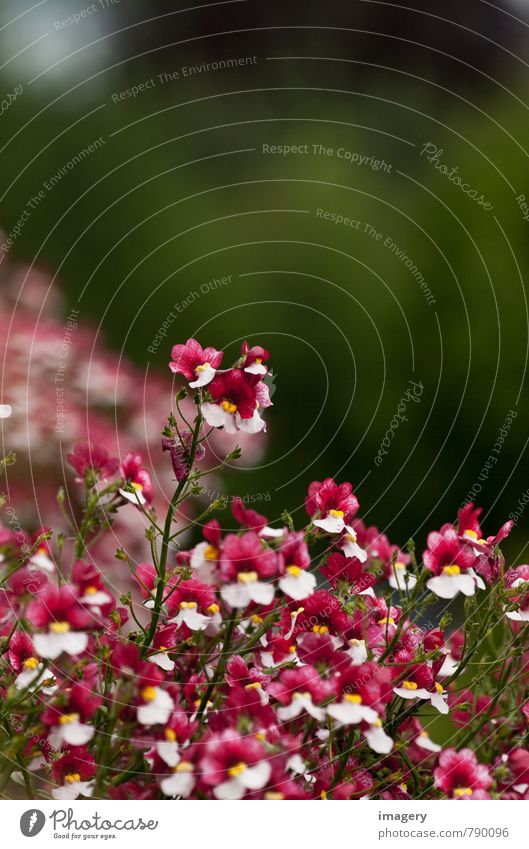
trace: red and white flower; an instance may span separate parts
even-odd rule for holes
[[[246,373],[240,369],[231,369],[222,373],[218,373],[209,385],[208,390],[212,400],[203,403],[201,409],[206,423],[212,427],[219,428],[223,427],[226,432],[233,434],[240,430],[247,433],[256,433],[265,429],[265,421],[259,416],[256,387],[259,380],[258,376]]]
[[[440,754],[437,767],[434,772],[435,786],[448,796],[454,799],[463,800],[486,800],[490,798],[487,792],[492,783],[492,778],[486,766],[478,763],[476,756],[470,749],[463,749],[458,752],[454,749],[446,749]]]
[[[189,382],[190,388],[198,388],[209,384],[214,378],[217,370],[220,366],[224,354],[212,347],[207,347],[203,349],[195,339],[189,338],[185,345],[179,344],[173,346],[171,354],[173,360],[168,364],[171,371],[176,374],[182,374]]]
[[[245,608],[252,602],[261,605],[267,605],[272,602],[274,595],[274,584],[263,582],[260,578],[271,578],[277,574],[277,556],[274,551],[267,549],[265,545],[254,531],[249,531],[240,536],[231,533],[225,538],[221,557],[220,567],[223,580],[227,582],[220,590],[221,598],[233,608]]]
[[[201,761],[201,779],[207,786],[212,787],[215,798],[221,800],[234,800],[241,799],[250,791],[259,790],[267,784],[271,774],[271,766],[266,757],[266,753],[261,743],[254,738],[242,736],[233,730],[227,730],[217,735],[213,735],[208,742],[205,754]]]
[[[67,584],[58,589],[48,583],[40,592],[38,597],[30,602],[27,609],[27,618],[35,628],[46,629],[45,633],[36,633],[33,638],[34,645],[39,655],[44,658],[54,660],[64,652],[72,656],[80,654],[85,650],[88,644],[88,635],[84,629],[98,627],[93,615],[82,606],[73,587]]]
[[[470,545],[461,541],[458,534],[452,525],[447,524],[443,526],[439,532],[432,532],[428,535],[427,542],[428,548],[423,554],[424,565],[435,575],[426,582],[426,586],[436,595],[441,598],[450,599],[456,596],[460,592],[466,596],[474,595],[476,588],[484,589],[485,585],[480,576],[476,574],[473,568],[476,562],[476,557]]]

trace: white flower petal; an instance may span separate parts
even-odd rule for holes
[[[333,534],[340,533],[344,529],[345,525],[343,517],[329,516],[322,519],[313,520],[313,524],[317,527],[329,533]]]
[[[238,583],[227,584],[220,589],[220,594],[223,600],[231,607],[241,609],[247,607],[251,600],[249,589],[248,590],[249,584]]]
[[[213,791],[215,797],[220,800],[240,800],[245,794],[245,788],[237,777],[224,782],[216,786]]]
[[[287,574],[279,580],[279,586],[283,593],[294,600],[302,600],[313,594],[316,584],[316,577],[311,573],[303,569],[298,576]]]
[[[372,726],[363,732],[371,749],[379,754],[388,754],[393,749],[393,740],[385,732],[382,727],[376,726]]]
[[[213,379],[215,377],[216,371],[211,365],[205,363],[205,367],[203,367],[199,370],[194,370],[197,375],[197,379],[189,383],[190,388],[197,388],[209,384]]]
[[[64,724],[62,728],[62,735],[65,742],[72,746],[79,746],[84,745],[91,740],[95,732],[94,728],[83,724],[79,722],[73,721]]]
[[[179,773],[175,773],[170,776],[163,779],[160,784],[162,791],[166,796],[173,797],[179,796],[188,797],[195,786],[195,779],[192,773],[188,772],[183,772]]]

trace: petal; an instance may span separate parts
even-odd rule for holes
[[[213,791],[213,795],[220,800],[237,800],[242,798],[245,793],[245,789],[238,778],[233,778],[218,785]]]
[[[252,417],[248,419],[242,419],[237,413],[236,416],[237,428],[243,432],[252,434],[257,433],[265,429],[266,429],[266,423],[260,416],[257,410],[255,410]]]
[[[312,594],[316,585],[316,577],[312,574],[303,570],[298,577],[288,574],[279,580],[279,587],[285,594],[294,600],[301,600],[306,598]]]
[[[207,402],[202,405],[201,411],[206,423],[212,427],[225,427],[230,424],[233,418],[233,415],[227,412],[218,404],[217,404]]]
[[[91,740],[95,732],[94,728],[78,722],[70,722],[63,725],[62,735],[65,742],[72,746],[80,746],[84,745]]]
[[[272,583],[255,582],[247,584],[248,590],[251,600],[258,604],[268,605],[273,601],[274,595],[274,587]]]
[[[267,761],[263,761],[252,767],[248,767],[239,777],[239,781],[248,789],[256,790],[262,788],[269,780],[271,772],[271,766]]]
[[[317,527],[329,533],[340,533],[344,529],[345,525],[344,521],[342,517],[328,516],[327,518],[321,519],[313,520],[313,524]]]
[[[195,779],[192,773],[183,772],[174,774],[162,780],[160,785],[163,793],[167,796],[174,797],[179,796],[188,797],[195,785]]]
[[[433,577],[426,582],[426,586],[436,595],[441,598],[448,599],[454,598],[459,591],[459,587],[456,582],[458,576],[443,575]],[[471,578],[473,588],[474,584]]]
[[[387,754],[393,749],[393,740],[385,732],[382,727],[374,726],[363,732],[371,749],[379,754]]]
[[[197,388],[206,385],[212,381],[215,376],[216,370],[209,365],[198,372],[197,379],[189,383],[190,388]]]
[[[226,585],[220,589],[220,594],[223,600],[232,607],[240,609],[247,607],[251,600],[249,592],[249,585],[247,584],[234,583]]]
[[[156,749],[159,756],[169,767],[174,767],[180,762],[180,756],[178,750],[178,743],[171,741],[158,741],[156,744]]]

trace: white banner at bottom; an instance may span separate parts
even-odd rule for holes
[[[125,847],[183,846],[195,849],[250,847],[254,849],[269,849],[273,846],[322,847],[336,844],[342,849],[389,847],[393,849],[435,847],[450,849],[477,847],[501,849],[525,849],[528,845],[526,804],[518,801],[474,801],[394,802],[360,801],[350,802],[294,801],[277,803],[272,809],[261,802],[161,801],[92,801],[61,803],[50,801],[5,801],[1,802],[3,846],[32,846],[36,849],[53,846],[94,843]]]

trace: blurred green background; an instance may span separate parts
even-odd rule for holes
[[[231,492],[270,494],[267,512],[275,520],[285,506],[301,521],[306,484],[328,474],[356,485],[363,516],[401,543],[451,519],[472,488],[486,512],[485,530],[492,535],[528,490],[526,369],[528,344],[526,275],[529,264],[529,224],[516,197],[529,194],[527,81],[529,3],[437,2],[259,3],[96,2],[44,2],[4,2],[0,11],[0,96],[22,89],[1,115],[1,227],[9,234],[32,197],[44,191],[8,254],[52,268],[83,319],[99,323],[110,344],[149,369],[165,371],[171,345],[194,334],[202,343],[226,348],[228,361],[235,358],[244,337],[269,347],[277,380],[265,458],[225,480]],[[411,380],[422,385],[419,404],[410,402],[380,466],[373,461]],[[507,548],[511,557],[523,560],[529,516],[522,515]],[[147,350],[175,303],[181,306],[165,343],[153,354]],[[491,468],[482,473],[510,410],[517,413]],[[435,164],[458,175],[493,207],[485,210]],[[263,153],[265,145],[301,145],[299,153]],[[318,209],[353,219],[354,227],[323,219]],[[430,163],[422,152],[427,143],[442,153]],[[207,282],[229,274],[231,282],[215,287]],[[45,185],[63,169],[51,190]],[[96,149],[78,156],[98,138]]]

